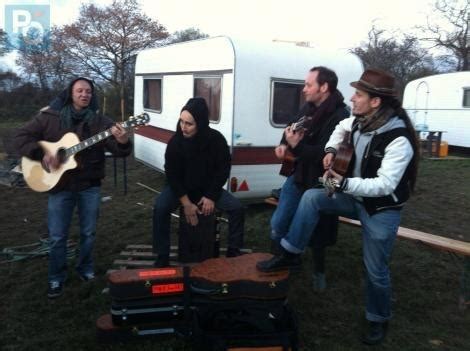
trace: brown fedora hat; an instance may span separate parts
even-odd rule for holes
[[[395,89],[395,78],[387,72],[377,69],[367,69],[362,74],[359,81],[351,82],[350,85],[357,89],[376,94],[384,96],[398,96],[397,92]]]

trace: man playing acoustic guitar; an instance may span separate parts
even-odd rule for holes
[[[386,72],[375,69],[367,69],[358,81],[350,83],[357,90],[351,99],[353,106],[353,116],[340,122],[334,131],[326,145],[326,155],[323,161],[325,169],[324,180],[328,187],[329,196],[321,189],[310,189],[304,193],[288,232],[281,240],[282,254],[266,261],[258,262],[257,267],[264,272],[274,271],[300,265],[300,256],[307,244],[319,218],[320,211],[335,213],[359,220],[362,225],[363,260],[366,270],[366,310],[365,316],[368,323],[368,329],[361,339],[365,344],[378,344],[384,339],[391,314],[391,286],[389,262],[393,245],[400,222],[401,211],[415,185],[419,154],[415,131],[409,118],[397,97],[394,77]],[[353,157],[348,171],[344,177],[335,170],[334,161],[339,144],[343,142],[345,135],[350,135],[349,143],[353,149]]]
[[[99,114],[97,101],[94,90],[94,85],[91,80],[81,77],[73,80],[65,90],[28,123],[17,131],[14,143],[20,154],[32,160],[42,161],[42,168],[48,173],[59,171],[65,161],[58,153],[52,154],[40,146],[40,142],[45,141],[54,143],[59,141],[66,133],[73,132],[82,140],[109,129],[112,136],[96,143],[93,147],[88,147],[77,155],[78,167],[65,172],[56,186],[49,191],[48,204],[48,227],[50,247],[48,277],[48,298],[56,298],[62,294],[67,270],[66,246],[70,224],[75,206],[78,207],[80,234],[80,253],[76,268],[80,278],[85,282],[94,279],[92,252],[95,239],[96,226],[101,199],[100,192],[101,179],[105,176],[105,148],[117,156],[128,156],[133,149],[126,130],[119,124],[115,124],[112,120]]]
[[[274,252],[280,241],[288,231],[290,225],[304,191],[315,186],[319,185],[318,179],[323,173],[322,160],[325,154],[324,147],[335,126],[343,119],[350,116],[341,94],[337,89],[338,79],[335,72],[323,66],[313,68],[308,72],[303,90],[306,102],[298,116],[304,116],[286,128],[280,145],[275,150],[276,156],[282,160],[286,159],[286,155],[289,150],[295,158],[293,168],[287,174],[280,172],[288,177],[281,190],[278,206],[271,219],[271,239],[273,240]],[[333,245],[336,241],[338,219],[337,215],[322,215],[311,244],[313,252],[314,266],[313,280],[315,289],[323,290],[326,284],[324,270],[324,251],[326,246]],[[282,166],[285,168],[286,160]]]

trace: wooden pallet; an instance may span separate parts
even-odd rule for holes
[[[129,244],[124,250],[120,252],[119,257],[113,261],[113,267],[107,273],[119,269],[127,269],[148,268],[153,267],[153,264],[157,257],[152,251],[152,245],[140,244]],[[191,265],[191,263],[181,263],[177,261],[178,246],[171,246],[170,259],[170,266]],[[224,256],[227,248],[220,248],[220,255]],[[241,249],[239,250],[245,253],[251,253],[252,249]]]

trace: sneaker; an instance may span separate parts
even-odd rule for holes
[[[58,281],[50,281],[48,285],[48,289],[47,294],[48,298],[53,299],[54,299],[62,295],[63,293],[63,283]]]
[[[79,273],[79,276],[81,280],[85,282],[89,282],[95,279],[95,274],[93,273],[89,273],[83,274]]]

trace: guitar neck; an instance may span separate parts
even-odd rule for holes
[[[68,157],[77,153],[87,148],[92,146],[97,143],[106,139],[112,135],[111,130],[111,128],[101,132],[70,147],[65,150],[66,156],[67,157]],[[121,125],[121,126],[127,129],[129,123],[125,122],[124,121]]]

